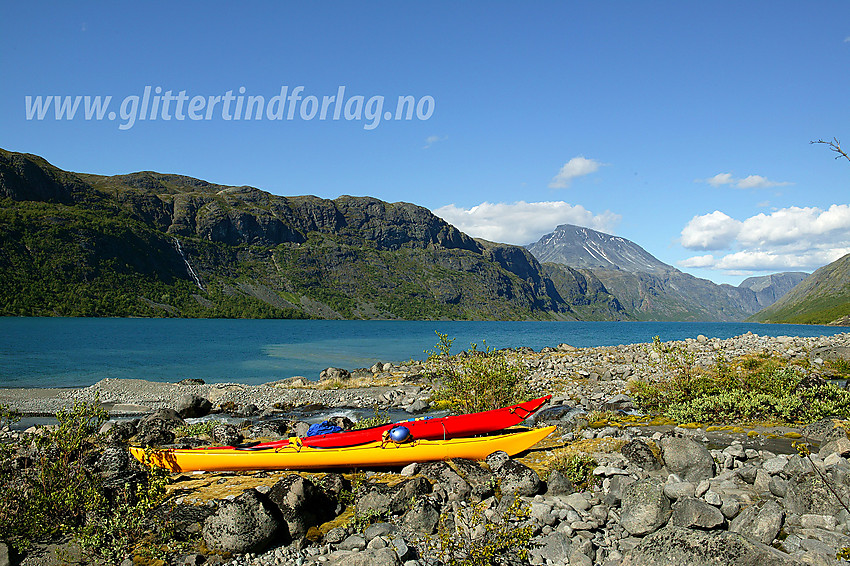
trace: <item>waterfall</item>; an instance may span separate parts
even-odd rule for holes
[[[198,276],[190,264],[183,251],[180,243],[177,238],[173,238],[175,248],[183,260],[186,266],[188,272],[200,290],[205,291]]]

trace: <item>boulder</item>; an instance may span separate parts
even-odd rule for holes
[[[783,552],[761,543],[746,538],[739,534],[725,531],[703,531],[668,525],[668,526],[649,535],[626,554],[621,566],[664,566],[677,565],[700,566],[802,566],[802,564]]]
[[[535,557],[543,563],[567,564],[569,562],[571,550],[571,540],[566,534],[557,531],[536,540],[535,547],[530,553],[531,556]]]
[[[449,501],[466,501],[470,496],[472,492],[472,488],[447,462],[441,461],[436,462],[430,462],[423,465],[420,471],[421,475],[439,484],[445,491]]]
[[[172,430],[178,426],[184,425],[185,421],[173,409],[161,409],[156,412],[142,419],[137,426],[137,442],[142,445],[161,445],[173,443],[175,436]]]
[[[208,415],[212,409],[212,403],[208,400],[198,395],[191,394],[187,394],[180,397],[177,403],[177,412],[182,419],[191,418],[199,418]]]
[[[500,488],[503,495],[515,495],[529,497],[536,495],[541,489],[543,484],[535,471],[527,466],[515,460],[508,460],[499,468],[498,475],[500,479]]]
[[[663,494],[663,485],[658,479],[648,478],[630,485],[626,488],[622,498],[621,524],[632,536],[642,536],[654,532],[666,523],[672,512],[669,499]]]
[[[568,495],[576,491],[575,487],[571,481],[558,470],[553,470],[550,474],[546,481],[546,494],[554,496],[561,495]]]
[[[401,562],[396,551],[391,548],[382,548],[380,549],[370,549],[357,552],[337,553],[331,554],[325,564],[328,566],[401,566]]]
[[[11,562],[11,555],[10,550],[7,544],[1,541],[0,542],[0,566],[10,566]]]
[[[479,502],[494,495],[494,488],[496,483],[496,479],[494,475],[480,466],[473,460],[457,458],[451,461],[451,463],[459,474],[471,487],[471,497],[473,502]]]
[[[397,514],[401,514],[409,510],[417,499],[426,494],[431,493],[432,489],[431,483],[423,477],[415,477],[398,484],[392,489],[388,508],[390,512]]]
[[[129,452],[126,445],[118,443],[107,445],[100,454],[96,463],[96,469],[109,475],[118,473],[127,469],[129,465]]]
[[[809,472],[792,476],[788,480],[784,504],[787,512],[799,515],[811,514],[826,515],[837,515],[843,508],[835,496],[816,472]],[[847,501],[850,494],[850,487],[842,481],[837,481],[831,472],[826,471],[827,477],[843,500]]]
[[[225,423],[221,423],[213,427],[210,433],[212,440],[217,444],[226,446],[230,446],[241,442],[242,436],[235,425]]]
[[[277,440],[285,437],[287,429],[287,422],[283,420],[274,420],[262,421],[247,428],[246,433],[247,437],[252,438],[259,438]]]
[[[269,499],[277,508],[292,538],[296,539],[305,536],[310,527],[319,525],[333,518],[336,508],[336,503],[329,498],[324,492],[309,480],[296,474],[289,474],[272,486],[267,495]]]
[[[208,548],[218,551],[240,554],[250,552],[260,552],[268,548],[273,541],[280,540],[281,526],[279,520],[280,516],[274,504],[255,490],[250,488],[231,501],[225,501],[214,514],[210,515],[204,522],[202,532],[204,541]]]
[[[351,374],[348,370],[341,368],[336,368],[330,367],[321,371],[319,377],[320,381],[337,381],[335,380],[344,381],[351,379]]]
[[[821,447],[818,453],[821,458],[825,458],[831,454],[835,453],[842,457],[846,457],[850,456],[850,440],[845,435],[838,438],[828,441],[821,445]]]
[[[436,531],[440,518],[439,510],[429,501],[424,499],[415,500],[413,507],[404,516],[402,521],[405,527],[417,533],[429,535]]]
[[[647,471],[652,471],[660,469],[662,465],[647,443],[639,439],[633,439],[622,447],[621,452],[631,463]]]
[[[696,482],[714,477],[715,462],[706,447],[702,444],[687,438],[667,437],[661,440],[662,457],[667,468],[671,473],[675,473],[685,481]]]
[[[668,524],[682,527],[706,529],[712,529],[723,524],[725,519],[723,515],[719,509],[698,498],[692,497],[683,497],[675,502],[672,507],[672,513]]]
[[[784,512],[782,508],[775,500],[764,500],[742,510],[730,524],[729,531],[738,533],[767,545],[771,544],[778,534],[782,526],[784,518]]]
[[[488,455],[485,460],[486,464],[490,468],[492,472],[497,473],[500,471],[499,470],[504,463],[510,460],[510,456],[506,452],[502,451],[497,451]]]

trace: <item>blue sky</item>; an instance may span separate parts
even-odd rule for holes
[[[580,224],[629,238],[663,261],[699,277],[736,284],[748,275],[790,270],[812,270],[850,252],[850,163],[811,141],[850,134],[850,4],[843,2],[611,2],[327,3],[14,3],[6,6],[0,28],[0,148],[37,154],[67,170],[111,174],[148,170],[186,174],[221,184],[250,185],[281,195],[363,195],[424,205],[473,236],[517,244],[531,243],[563,222]],[[39,120],[31,105],[37,96],[110,96],[115,119],[84,119],[82,105],[73,119],[56,119],[53,106]],[[265,105],[284,88],[303,87],[291,120],[269,119],[266,105],[259,119],[244,120],[247,96],[262,96]],[[138,119],[146,86],[174,95],[186,91],[181,121],[172,100],[167,119]],[[409,120],[367,119],[369,100],[383,96],[382,113],[394,112],[398,97],[410,95],[421,107]],[[333,121],[331,104],[322,120],[317,106],[324,96],[335,96],[343,85],[350,112]],[[235,98],[226,121],[220,101],[205,120],[209,97],[237,96],[244,87],[242,120],[234,120]],[[186,115],[193,96],[205,103],[194,121]]]

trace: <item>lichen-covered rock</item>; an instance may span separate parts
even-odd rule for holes
[[[467,500],[472,492],[470,484],[465,480],[446,462],[440,461],[436,462],[430,462],[423,465],[420,471],[421,475],[439,484],[445,491],[449,501],[463,501]]]
[[[825,484],[823,480],[814,471],[789,477],[784,504],[787,512],[799,515],[811,514],[826,515],[837,515],[843,508],[836,497]],[[832,483],[834,488],[845,502],[850,495],[850,487],[842,481],[837,481],[831,472],[827,471],[826,476]]]
[[[382,548],[380,549],[371,549],[354,552],[338,552],[331,555],[326,563],[329,566],[400,566],[401,562],[396,551],[391,548]]]
[[[574,484],[563,474],[558,470],[553,470],[550,474],[546,481],[546,494],[554,496],[561,495],[568,495],[576,491]]]
[[[676,501],[672,507],[672,513],[668,524],[682,527],[706,529],[712,529],[724,524],[724,517],[719,509],[698,498],[692,497],[685,497]]]
[[[729,531],[739,533],[749,538],[768,545],[772,543],[781,529],[784,518],[784,511],[778,503],[772,500],[765,501],[752,505],[742,510],[736,518],[730,524]]]
[[[644,538],[639,544],[626,554],[621,566],[667,566],[676,565],[699,566],[801,566],[802,564],[783,552],[735,533],[720,530],[710,531],[702,531],[669,525]]]
[[[660,469],[662,465],[648,444],[644,441],[640,439],[634,439],[625,444],[621,449],[621,453],[633,464],[647,471],[652,471]]]
[[[236,426],[231,424],[221,423],[213,427],[210,434],[213,441],[218,444],[226,446],[230,446],[238,443],[242,440],[242,436]]]
[[[702,444],[687,438],[667,437],[661,440],[662,457],[666,466],[669,471],[676,474],[685,481],[698,482],[705,479],[711,479],[714,475],[715,463],[707,448]]]
[[[429,501],[423,499],[415,500],[413,507],[403,516],[403,523],[405,527],[415,532],[422,534],[431,534],[435,532],[440,518],[439,510]]]
[[[456,458],[451,461],[457,472],[470,484],[472,490],[471,494],[473,502],[479,502],[493,495],[496,479],[494,475],[477,464],[475,461],[461,458]]]
[[[642,536],[654,532],[665,524],[671,515],[671,508],[669,499],[663,494],[663,485],[658,479],[648,478],[630,485],[625,489],[622,499],[621,524],[632,536]]]
[[[223,552],[237,553],[258,552],[267,549],[273,540],[277,540],[281,530],[280,517],[273,503],[254,490],[250,488],[231,501],[225,501],[214,514],[210,515],[204,522],[202,533],[206,545],[211,549]]]
[[[500,479],[500,488],[503,495],[516,495],[529,497],[537,494],[540,490],[541,486],[541,482],[539,477],[535,471],[527,466],[515,460],[509,460],[502,465],[499,469],[498,475]]]

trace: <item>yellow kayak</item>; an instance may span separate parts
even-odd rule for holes
[[[513,455],[528,449],[550,434],[556,427],[549,427],[501,435],[443,440],[414,440],[406,443],[378,442],[357,446],[338,448],[312,448],[304,445],[295,438],[284,446],[259,450],[212,449],[208,450],[174,449],[146,449],[139,447],[130,447],[131,454],[140,461],[175,472],[200,471],[234,471],[291,469],[295,470],[362,467],[375,466],[401,466],[411,463],[461,458],[481,460],[493,452],[501,450]]]

